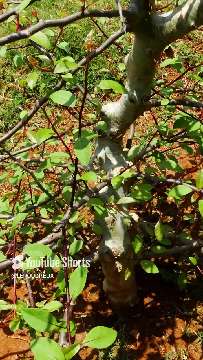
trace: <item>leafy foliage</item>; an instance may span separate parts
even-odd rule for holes
[[[31,348],[36,360],[71,359],[85,346],[97,349],[109,348],[116,340],[117,331],[101,325],[91,329],[80,343],[75,342],[63,348],[55,341],[61,332],[68,333],[73,338],[77,330],[74,320],[64,321],[62,311],[71,309],[80,298],[87,283],[89,263],[83,264],[81,260],[92,254],[105,230],[101,224],[107,216],[124,210],[126,225],[129,229],[136,265],[143,269],[147,276],[164,276],[161,258],[178,247],[185,246],[189,248],[188,254],[179,261],[175,281],[182,291],[186,289],[191,280],[184,268],[195,271],[199,263],[199,247],[190,247],[196,239],[202,239],[203,209],[202,191],[203,187],[203,172],[200,168],[199,158],[203,153],[203,128],[200,111],[170,105],[182,90],[186,92],[187,100],[198,101],[200,92],[202,69],[197,53],[191,69],[187,65],[188,58],[187,49],[176,44],[172,45],[175,55],[167,57],[164,52],[158,76],[154,81],[154,93],[163,108],[151,111],[146,121],[142,119],[136,124],[131,146],[123,149],[123,156],[127,165],[112,176],[101,167],[94,151],[100,138],[109,131],[109,124],[105,118],[99,119],[102,104],[107,97],[114,101],[120,95],[126,96],[124,54],[129,52],[129,40],[127,36],[120,39],[103,55],[91,62],[91,57],[106,31],[107,18],[99,18],[95,32],[92,21],[84,19],[83,25],[73,24],[69,27],[45,28],[33,34],[14,49],[9,43],[0,48],[0,57],[2,89],[0,116],[1,137],[7,129],[12,130],[19,121],[25,125],[7,141],[2,142],[0,158],[1,162],[0,179],[1,192],[0,199],[0,263],[13,258],[22,251],[25,258],[22,267],[22,275],[36,284],[41,273],[41,287],[45,299],[29,306],[25,301],[18,301],[14,304],[0,299],[0,311],[15,311],[15,316],[10,322],[10,329],[14,332],[25,327],[29,330],[32,338]],[[29,0],[24,0],[16,7],[16,13],[0,30],[2,36],[20,26],[17,32],[42,18],[44,13],[51,18],[54,12],[59,16],[66,15],[67,8],[81,7],[81,2],[72,2],[64,0],[63,4],[41,2],[36,4]],[[42,259],[46,265],[44,270],[41,265],[29,266],[29,262]],[[107,30],[117,29],[118,21],[112,21]],[[187,157],[192,159],[188,168],[181,159]],[[114,1],[103,2],[104,9],[114,5]],[[47,279],[51,281],[52,296],[47,290]],[[103,198],[100,191],[105,191],[106,187],[112,190]],[[84,68],[80,65],[82,56],[87,60]],[[192,84],[191,89],[184,88],[185,83]],[[102,155],[111,160],[111,153]],[[98,28],[105,28],[100,35]],[[164,80],[172,75],[172,81]],[[125,279],[129,276],[126,270]],[[38,243],[43,238],[44,243]]]

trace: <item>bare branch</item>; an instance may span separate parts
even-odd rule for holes
[[[0,23],[4,22],[5,21],[9,18],[14,15],[18,15],[19,13],[19,5],[18,6],[13,8],[6,12],[1,15],[0,16]],[[9,1],[8,4],[13,4],[11,3],[20,4],[21,2],[21,1]],[[37,0],[33,0],[27,5],[29,6],[35,2]]]
[[[180,246],[174,246],[173,248],[165,250],[163,253],[159,254],[150,253],[145,255],[145,257],[149,258],[152,257],[156,257],[162,258],[170,256],[175,256],[182,255],[184,256],[187,252],[201,248],[203,248],[203,241],[199,240],[193,240],[195,241],[191,241],[189,244]]]
[[[189,107],[198,108],[203,108],[203,103],[201,102],[195,101],[188,99],[174,99],[172,100],[168,100],[168,101],[167,105],[176,106],[180,105]],[[153,107],[165,106],[167,106],[163,104],[161,100],[150,99],[152,100],[148,101],[150,102],[145,104],[147,110]]]
[[[16,8],[13,8],[11,9],[5,13],[4,12],[1,16],[0,14],[0,23],[4,22],[5,21],[9,18],[14,15],[18,15],[17,14]]]
[[[122,6],[121,5],[120,0],[115,0],[116,2],[117,7],[119,12],[121,24],[124,28],[126,26],[125,21],[123,14]]]
[[[154,29],[156,34],[156,37],[160,39],[165,45],[170,43],[202,25],[203,25],[203,0],[188,0],[173,11],[159,15],[152,16],[152,20],[154,25]]]
[[[30,280],[27,276],[25,276],[25,280],[28,292],[29,302],[31,307],[35,307],[35,303],[33,294],[31,285]]]
[[[34,149],[41,146],[43,144],[39,143],[41,144],[33,144],[29,146],[25,147],[15,151],[16,152],[12,152],[11,155],[16,156],[25,152],[29,152],[27,151],[32,150]],[[0,163],[2,166],[1,162],[6,160],[10,157],[8,155],[2,154],[4,155],[0,155]],[[59,137],[54,135],[52,136],[48,139],[43,142],[44,145],[48,140],[57,139],[59,138]],[[60,138],[64,136],[68,134],[65,132],[58,134],[60,136]]]
[[[24,39],[28,38],[32,35],[46,28],[57,27],[63,27],[82,19],[94,17],[106,17],[108,18],[119,17],[119,11],[114,10],[110,11],[94,10],[86,10],[83,12],[79,12],[63,18],[59,19],[40,20],[37,24],[32,25],[27,28],[22,30],[18,32],[12,33],[1,38],[0,41],[0,45],[4,45],[7,44]],[[0,16],[0,22],[5,21],[1,19],[4,15],[4,17],[8,18],[9,17],[15,14],[17,12],[12,12],[6,17],[5,13],[1,16]],[[127,11],[123,11],[123,14],[127,15],[128,11]]]

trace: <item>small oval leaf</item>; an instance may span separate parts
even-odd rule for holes
[[[83,342],[83,344],[89,347],[99,349],[103,349],[108,347],[113,344],[113,343],[116,339],[117,335],[117,332],[111,328],[106,327],[102,326],[97,326],[89,331],[89,332],[86,336]]]
[[[142,260],[140,263],[141,266],[146,273],[156,274],[159,273],[159,270],[158,267],[154,264],[155,263],[149,260]]]
[[[50,99],[55,103],[59,105],[67,106],[74,106],[76,98],[75,97],[70,91],[62,90],[60,90],[55,92],[50,95]]]

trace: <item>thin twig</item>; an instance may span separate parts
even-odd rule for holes
[[[32,109],[25,118],[20,121],[10,130],[0,138],[0,145],[2,144],[13,136],[16,132],[24,127],[33,117],[44,104],[48,101],[51,94],[56,91],[60,90],[66,83],[64,80],[60,80],[52,90],[39,100],[38,99],[36,103]],[[83,66],[88,62],[99,55],[109,47],[120,37],[125,33],[124,29],[121,29],[112,35],[101,45],[86,56],[79,62],[78,67],[71,71],[69,71],[73,73],[71,74],[75,74],[80,70],[81,66]]]
[[[47,113],[46,109],[44,108],[42,109],[44,114],[48,121],[48,122],[51,126],[51,127],[65,148],[66,150],[69,155],[72,162],[72,164],[74,160],[69,146],[67,145],[63,139],[63,138],[54,125],[51,120]]]
[[[28,292],[29,302],[31,307],[35,307],[35,302],[33,294],[31,285],[30,280],[26,275],[25,278],[25,279]]]
[[[178,99],[168,100],[168,102],[166,105],[162,103],[162,100],[158,100],[152,99],[149,101],[150,102],[145,104],[146,108],[146,110],[148,110],[153,107],[166,106],[178,106],[178,105],[190,107],[199,108],[203,108],[203,103],[201,102],[195,101],[188,99]]]
[[[7,150],[5,148],[4,150],[15,163],[22,169],[32,177],[35,182],[42,192],[43,192],[52,200],[54,200],[59,208],[62,208],[61,204],[56,200],[53,196],[41,183],[37,178],[33,172],[24,165]]]
[[[63,27],[71,24],[77,21],[85,18],[98,17],[104,17],[111,18],[120,16],[119,11],[114,10],[110,11],[94,10],[86,11],[76,13],[66,17],[59,19],[39,20],[39,22],[26,28],[22,30],[5,36],[0,39],[0,45],[3,45],[23,39],[28,38],[34,34],[46,28],[57,27]],[[12,9],[6,13],[5,13],[0,16],[0,23],[7,19],[11,16],[17,14],[16,9]],[[128,14],[128,11],[123,11],[124,16]]]

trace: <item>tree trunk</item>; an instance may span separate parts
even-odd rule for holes
[[[108,131],[99,140],[97,145],[96,154],[102,167],[111,176],[117,175],[120,169],[128,165],[122,150],[122,138],[125,132],[133,122],[138,120],[139,116],[145,111],[145,103],[150,97],[156,66],[160,58],[161,53],[165,46],[202,24],[203,18],[203,0],[194,1],[190,0],[173,11],[165,14],[148,14],[136,11],[136,5],[144,0],[131,0],[132,18],[128,20],[132,33],[134,31],[134,41],[132,49],[126,61],[127,73],[127,79],[126,92],[118,101],[105,104],[102,108],[102,114],[104,119],[108,125]],[[120,212],[116,211],[108,216],[102,223],[104,233],[99,253],[103,272],[105,277],[103,287],[113,305],[119,307],[132,305],[137,302],[137,293],[134,269],[134,260],[133,253],[127,227],[125,224],[127,207],[123,207]],[[111,193],[112,194],[110,187],[100,194],[106,201]],[[141,18],[140,22],[133,21],[133,10],[136,16],[140,14]],[[122,186],[117,193],[118,197],[125,195]]]

